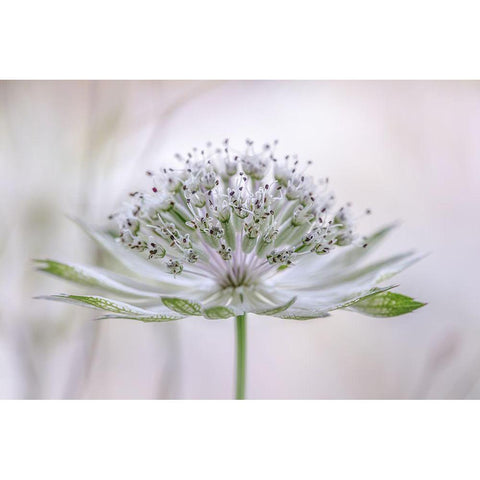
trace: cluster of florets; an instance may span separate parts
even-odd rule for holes
[[[147,172],[152,178],[153,185],[150,192],[134,192],[123,210],[111,216],[117,220],[120,231],[119,240],[125,245],[164,267],[169,273],[176,275],[187,272],[213,278],[219,285],[232,287],[256,283],[263,276],[276,270],[294,266],[297,258],[302,255],[326,255],[336,248],[360,242],[354,228],[350,205],[334,209],[334,197],[328,190],[328,178],[317,182],[304,174],[310,161],[303,167],[295,157],[277,158],[274,146],[265,145],[261,151],[255,151],[253,142],[248,141],[244,152],[233,152],[226,140],[222,148],[213,151],[210,145],[204,150],[192,152],[185,157],[176,155],[182,165],[177,169],[162,169],[159,173]]]

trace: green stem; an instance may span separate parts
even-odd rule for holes
[[[236,317],[236,357],[236,399],[245,399],[246,362],[246,314],[244,314]]]

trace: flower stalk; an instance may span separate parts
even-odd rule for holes
[[[236,316],[236,394],[235,399],[240,400],[245,399],[246,367],[246,314]]]

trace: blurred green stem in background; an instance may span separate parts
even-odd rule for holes
[[[246,362],[246,314],[236,316],[236,346],[237,350],[236,361],[236,399],[238,400],[245,399]]]

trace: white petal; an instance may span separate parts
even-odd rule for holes
[[[172,283],[172,275],[166,272],[161,270],[160,266],[157,266],[120,244],[111,236],[97,230],[78,219],[73,219],[79,226],[107,252],[126,268],[134,275],[144,280],[148,280],[153,281],[159,285]],[[180,287],[192,284],[199,284],[199,278],[187,273],[182,273],[182,275],[175,277],[175,283]]]

